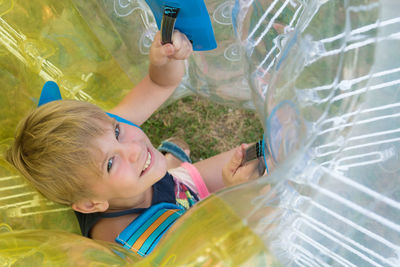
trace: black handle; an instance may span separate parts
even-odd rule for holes
[[[263,175],[266,169],[265,161],[264,156],[268,157],[269,153],[268,149],[266,148],[264,143],[263,140],[260,140],[254,144],[250,146],[245,150],[245,154],[242,161],[241,166],[245,165],[246,163],[257,159],[258,161],[257,166],[258,172],[260,176]]]
[[[172,36],[176,19],[179,12],[179,8],[167,6],[164,7],[162,22],[161,20],[161,27],[162,43],[163,45],[167,43],[172,43]]]

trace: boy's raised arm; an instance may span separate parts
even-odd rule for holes
[[[177,31],[175,31],[172,37],[173,44],[161,45],[161,36],[160,31],[156,34],[150,50],[150,59],[149,74],[127,94],[123,100],[114,108],[110,112],[129,120],[139,125],[146,121],[158,107],[162,105],[173,92],[180,83],[185,71],[184,60],[188,58],[192,52],[192,45],[185,35]]]

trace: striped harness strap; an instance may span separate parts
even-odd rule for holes
[[[146,256],[152,251],[159,241],[169,228],[185,211],[185,210],[177,205],[170,203],[160,203],[152,206],[140,215],[133,221],[117,236],[116,241],[124,246],[123,247],[132,251],[142,256]]]

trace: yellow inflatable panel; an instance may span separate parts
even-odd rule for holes
[[[44,230],[26,230],[24,231],[18,231],[10,233],[2,233],[0,241],[0,265],[3,266],[125,266],[140,260],[135,254],[129,253],[117,244],[108,244],[91,240],[78,235],[65,232]]]
[[[159,266],[258,266],[280,266],[279,262],[273,257],[269,253],[262,241],[248,226],[245,226],[242,220],[232,209],[227,203],[217,196],[212,196],[201,202],[188,212],[178,221],[161,241],[156,250],[142,261],[138,266],[148,266],[152,264]]]
[[[144,259],[115,244],[106,242],[94,241],[76,234],[52,230],[27,230],[13,231],[6,225],[0,226],[1,233],[0,246],[0,264],[7,266],[88,266],[127,266],[131,264],[138,266],[232,266],[244,265],[249,266],[281,266],[278,262],[269,254],[260,238],[254,232],[244,225],[242,221],[225,202],[216,196],[212,196],[185,214],[171,229],[167,235],[163,238],[155,251],[149,256]],[[65,219],[68,223],[72,220]]]

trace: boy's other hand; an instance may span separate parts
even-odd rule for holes
[[[150,51],[150,61],[152,65],[158,66],[162,66],[166,64],[172,60],[184,60],[188,58],[191,54],[193,50],[191,42],[188,39],[184,34],[176,30],[175,30],[172,36],[172,44],[170,43],[162,45],[161,40],[161,35],[160,31],[157,32],[154,38]]]
[[[243,144],[237,148],[234,154],[228,163],[223,167],[222,172],[223,180],[226,186],[230,186],[240,184],[259,177],[257,165],[258,165],[257,159],[242,166],[242,161],[244,157],[245,149],[250,145]]]

